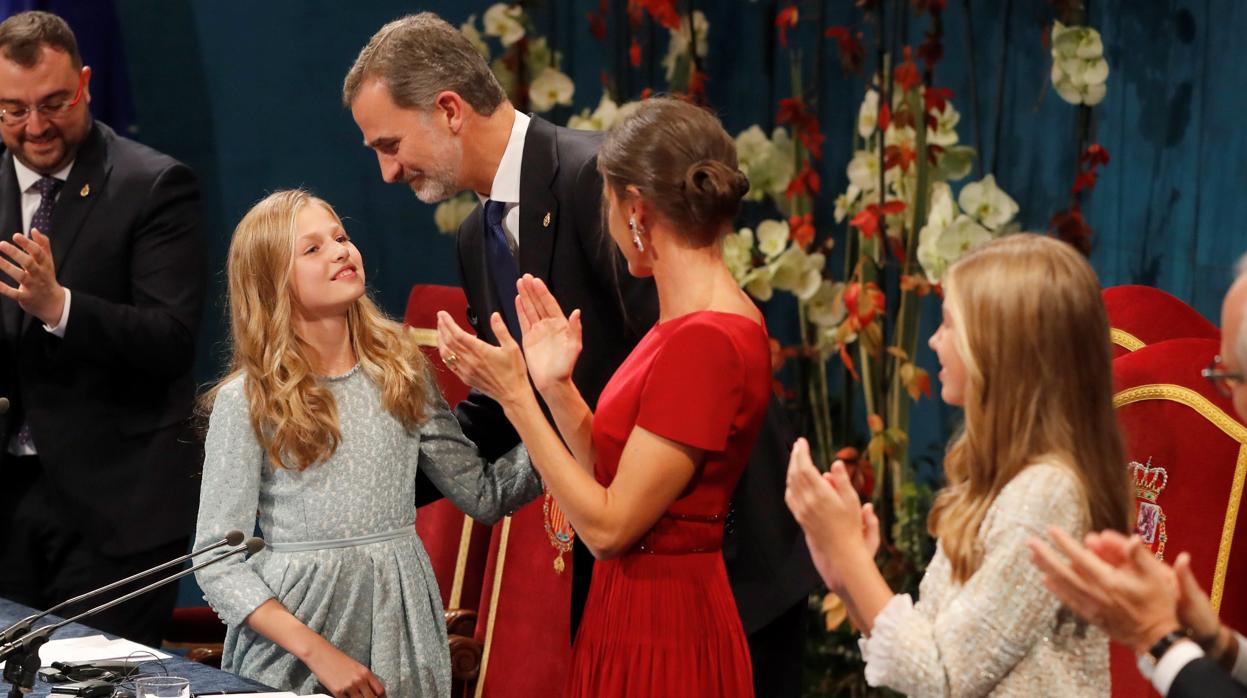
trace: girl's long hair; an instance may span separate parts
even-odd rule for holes
[[[274,467],[301,470],[330,458],[340,443],[341,433],[336,402],[309,359],[309,349],[295,331],[295,305],[290,282],[294,260],[295,220],[300,210],[309,205],[322,206],[341,223],[332,206],[302,189],[276,191],[254,205],[236,227],[229,249],[227,265],[231,335],[231,361],[226,375],[203,397],[202,410],[208,412],[219,388],[239,376],[244,376],[253,429]],[[425,359],[410,329],[390,320],[365,294],[347,311],[350,339],[362,370],[381,391],[383,407],[408,429],[415,429],[425,418],[429,400],[430,380]]]
[[[1040,461],[1068,467],[1081,484],[1088,524],[1093,529],[1127,530],[1133,504],[1129,477],[1112,404],[1113,391],[1108,323],[1096,275],[1084,258],[1067,244],[1040,235],[1020,234],[998,239],[967,255],[953,266],[944,282],[945,302],[952,319],[954,337],[966,368],[965,428],[949,447],[944,463],[948,486],[938,494],[927,524],[952,564],[954,579],[964,583],[980,565],[982,553],[975,540],[990,505],[1006,484],[1027,466]]]

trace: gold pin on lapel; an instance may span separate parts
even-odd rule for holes
[[[543,228],[548,228],[551,222],[551,216],[550,212],[546,212],[542,222]]]
[[[89,184],[85,184],[80,191],[80,197],[84,198],[90,195],[90,188]]]

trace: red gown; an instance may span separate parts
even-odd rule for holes
[[[763,422],[771,384],[769,343],[765,327],[742,315],[703,310],[655,325],[615,373],[601,395],[593,423],[597,481],[608,486],[616,474],[622,449],[635,426],[706,452],[685,491],[628,553],[595,565],[583,618],[576,638],[566,695],[605,698],[616,696],[753,696],[751,665],[747,642],[728,582],[721,550],[728,504]]]

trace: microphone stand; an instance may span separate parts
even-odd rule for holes
[[[65,607],[107,592],[158,572],[181,564],[194,557],[226,545],[233,546],[239,545],[243,540],[243,534],[239,531],[230,531],[225,537],[212,544],[146,570],[64,601],[48,609],[22,619],[0,632],[0,646],[8,643],[27,634],[31,629],[36,621]]]
[[[0,647],[0,660],[6,661],[2,677],[12,685],[7,698],[20,698],[32,689],[36,675],[41,665],[39,650],[46,643],[53,632],[66,625],[99,613],[228,558],[241,553],[255,554],[264,548],[264,541],[259,538],[249,538],[246,543],[206,561],[169,576],[70,618],[38,628]]]

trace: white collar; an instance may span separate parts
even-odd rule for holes
[[[19,191],[25,193],[40,179],[45,176],[32,170],[14,156],[13,160],[19,187]],[[50,176],[64,182],[73,166],[74,162],[72,161]]]
[[[516,110],[515,117],[510,136],[496,172],[488,196],[478,194],[482,204],[487,200],[518,204],[520,200],[521,169],[526,133],[531,120],[529,116]]]

